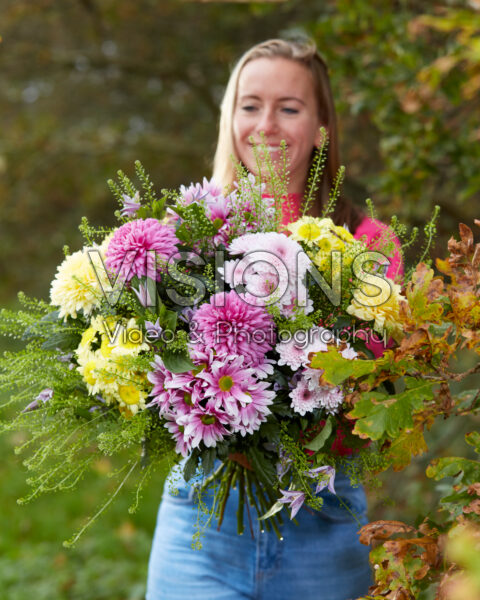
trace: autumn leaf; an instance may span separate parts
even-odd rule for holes
[[[361,528],[359,532],[359,541],[365,545],[370,545],[375,540],[389,540],[393,535],[401,533],[410,533],[416,530],[412,527],[400,521],[390,520],[380,520],[369,523]]]
[[[406,467],[411,461],[412,457],[422,454],[428,450],[423,433],[423,426],[417,425],[412,429],[406,429],[392,442],[387,455],[391,462],[394,470],[398,471]]]
[[[311,368],[322,369],[324,372],[322,376],[322,380],[332,385],[338,385],[351,377],[357,379],[365,375],[374,372],[377,366],[377,361],[373,360],[351,360],[343,358],[341,354],[334,348],[330,348],[325,352],[320,352],[315,355],[311,362]]]
[[[402,429],[413,429],[413,414],[424,406],[425,402],[433,399],[432,382],[406,377],[406,391],[392,396],[377,392],[371,392],[363,394],[361,399],[355,405],[352,411],[348,414],[348,418],[357,419],[353,433],[364,439],[380,440],[385,436],[391,439],[396,438]]]
[[[444,293],[444,286],[442,280],[438,278],[434,278],[434,271],[423,263],[420,263],[413,274],[411,280],[406,289],[406,295],[409,303],[411,319],[418,324],[422,324],[428,322],[438,322],[443,313],[443,306],[438,300]]]

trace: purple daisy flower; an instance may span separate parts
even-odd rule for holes
[[[150,321],[145,321],[145,328],[148,335],[151,339],[159,339],[164,329],[160,326],[159,322],[159,318],[158,317],[155,323],[154,323]]]
[[[212,409],[194,408],[189,414],[177,421],[184,426],[184,435],[189,439],[192,448],[198,447],[202,441],[206,447],[214,447],[218,441],[222,441],[229,433],[224,425],[228,424],[229,420],[228,416]]]
[[[186,205],[196,202],[201,201],[206,204],[215,203],[219,197],[223,198],[221,187],[212,179],[209,181],[204,177],[202,184],[198,183],[195,184],[191,183],[189,187],[182,185],[180,186],[181,204]]]
[[[169,431],[176,442],[176,451],[184,457],[187,456],[191,449],[191,445],[188,439],[185,435],[185,430],[184,426],[176,421],[172,415],[166,416],[167,421],[164,425]]]
[[[243,356],[238,356],[230,359],[213,361],[209,369],[203,371],[198,374],[198,378],[203,379],[207,385],[204,390],[205,396],[210,398],[208,406],[218,410],[223,409],[229,414],[235,416],[238,414],[238,403],[247,404],[251,402],[252,398],[247,391],[253,382],[252,373],[252,369],[243,367]]]

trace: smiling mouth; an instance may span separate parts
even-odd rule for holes
[[[274,153],[278,152],[282,150],[282,147],[278,145],[278,146],[267,145],[266,148],[269,153]],[[259,144],[251,144],[249,145],[253,148],[254,146],[258,147],[261,145]],[[288,146],[285,146],[285,149],[288,149]]]

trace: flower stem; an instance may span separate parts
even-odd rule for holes
[[[236,470],[238,476],[239,490],[239,496],[237,514],[237,534],[242,535],[244,531],[244,515],[245,493],[245,485],[243,468],[239,465]]]

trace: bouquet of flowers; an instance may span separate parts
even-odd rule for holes
[[[402,339],[400,286],[384,276],[389,254],[397,249],[389,238],[373,251],[325,215],[320,218],[303,216],[280,233],[282,186],[273,186],[271,196],[253,176],[240,172],[235,189],[226,194],[211,180],[157,195],[140,162],[135,170],[142,185],[141,191],[120,171],[118,182],[108,182],[121,207],[116,214],[121,224],[113,230],[92,228],[84,218],[81,227],[86,246],[80,251],[67,253],[51,285],[51,304],[23,298],[28,310],[17,312],[2,311],[0,329],[27,341],[26,350],[6,354],[2,362],[2,383],[20,390],[11,396],[25,407],[4,429],[29,428],[33,434],[26,447],[35,442],[38,447],[25,464],[32,472],[33,497],[42,492],[73,487],[98,457],[127,450],[131,453],[119,473],[126,473],[114,494],[135,471],[139,476],[137,495],[155,464],[182,462],[185,480],[194,479],[198,493],[211,489],[215,494],[214,511],[220,526],[231,486],[239,486],[238,533],[244,532],[243,503],[247,502],[279,535],[280,512],[287,504],[292,519],[303,503],[321,510],[323,488],[333,493],[336,468],[346,469],[354,481],[375,474],[387,464],[381,436],[375,439],[353,425],[366,415],[348,399],[356,392],[354,377],[372,373],[379,360],[385,366],[377,383],[387,396],[392,393],[384,357],[375,361],[375,344],[391,345]]]

